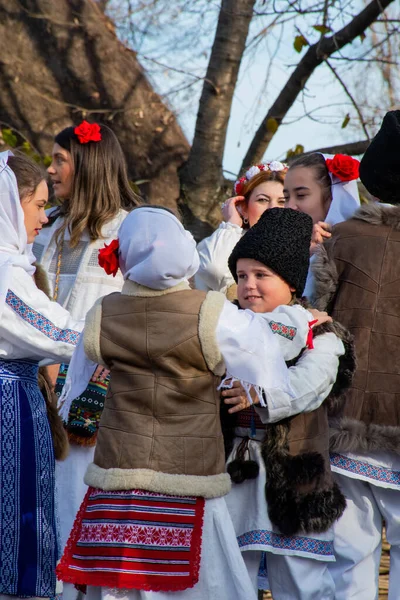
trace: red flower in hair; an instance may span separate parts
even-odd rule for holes
[[[235,184],[235,191],[236,195],[242,195],[243,187],[247,180],[245,176],[242,176]]]
[[[114,278],[118,271],[119,265],[118,253],[119,249],[119,243],[118,239],[111,241],[110,245],[104,244],[104,248],[100,249],[98,255],[98,261],[99,265],[103,268],[108,275],[112,274]]]
[[[328,170],[339,179],[344,182],[355,180],[359,177],[359,166],[360,162],[352,157],[347,155],[341,154],[337,154],[331,159],[327,158],[326,163]]]
[[[91,141],[97,142],[102,140],[100,126],[96,123],[90,123],[84,120],[79,126],[75,127],[74,132],[78,138],[80,144],[85,144]]]

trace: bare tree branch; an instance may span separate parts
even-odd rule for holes
[[[353,41],[357,37],[362,34],[394,0],[373,0],[344,27],[330,37],[326,37],[309,47],[307,51],[296,67],[285,86],[282,90],[264,118],[251,143],[242,164],[242,169],[261,160],[269,144],[286,114],[293,105],[297,97],[316,68],[334,53]],[[269,123],[272,118],[277,124],[270,128]]]
[[[366,126],[365,121],[360,108],[358,104],[345,83],[338,73],[336,69],[330,64],[328,60],[325,60],[326,64],[339,82],[353,105],[356,111],[362,128],[368,140],[370,140],[370,136]]]
[[[319,148],[311,151],[305,152],[302,154],[295,155],[287,159],[287,162],[292,162],[300,156],[318,152],[325,154],[345,154],[358,156],[359,155],[364,154],[370,143],[369,139],[361,141],[337,145],[323,148]]]

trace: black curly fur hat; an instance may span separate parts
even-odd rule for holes
[[[359,172],[361,181],[369,192],[383,202],[391,204],[400,204],[400,110],[395,110],[387,113],[384,118],[380,129],[367,149],[364,156],[361,161]]]
[[[306,281],[309,265],[310,246],[312,234],[313,224],[311,217],[304,213],[287,208],[274,208],[265,211],[257,222],[241,239],[232,251],[228,262],[230,270],[236,282],[238,281],[236,271],[237,261],[241,258],[253,259],[262,263],[283,278],[288,284],[294,288],[298,297],[302,296]]]

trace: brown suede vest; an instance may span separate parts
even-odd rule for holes
[[[337,451],[376,451],[381,450],[400,451],[400,236],[400,209],[378,206],[361,208],[360,216],[335,226],[332,238],[325,245],[327,256],[324,269],[322,260],[316,271],[318,308],[326,306],[334,318],[339,320],[354,335],[357,360],[357,369],[343,409],[338,415],[339,419],[332,423],[332,450]],[[332,283],[335,292],[329,294],[327,282]],[[339,432],[346,428],[345,436]]]
[[[217,389],[220,379],[210,372],[203,357],[198,332],[199,312],[206,295],[204,292],[189,290],[151,297],[136,297],[115,293],[103,298],[100,343],[101,355],[111,371],[111,380],[100,425],[94,461],[97,466],[106,469],[150,469],[161,473],[201,476],[217,475],[225,472],[224,448],[219,416],[219,393]]]

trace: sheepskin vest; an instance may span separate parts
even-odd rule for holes
[[[353,218],[334,227],[332,237],[320,251],[314,266],[315,284],[315,306],[327,310],[353,333],[357,358],[357,370],[345,404],[336,412],[336,418],[331,420],[331,450],[335,452],[362,452],[387,451],[400,453],[400,228],[400,207],[383,206],[375,203],[360,208]]]
[[[263,428],[265,432],[261,450],[266,469],[266,482],[265,491],[268,508],[268,513],[272,523],[285,535],[320,533],[328,530],[341,515],[346,505],[345,499],[339,488],[333,479],[330,467],[329,450],[329,431],[328,414],[336,410],[343,404],[345,396],[344,392],[350,385],[355,368],[355,360],[351,336],[338,322],[324,324],[314,329],[314,337],[327,332],[333,332],[343,341],[345,353],[339,360],[339,367],[336,380],[328,398],[315,411],[298,414],[278,422],[264,425],[259,418],[255,424],[258,429]],[[294,366],[300,356],[287,364]],[[239,415],[239,425],[243,417]],[[241,465],[246,469],[246,463]]]
[[[119,471],[122,477],[133,476],[135,487],[173,494],[195,495],[209,497],[223,495],[229,491],[229,479],[225,473],[224,447],[219,415],[219,393],[217,389],[220,379],[210,371],[203,353],[199,331],[199,316],[207,293],[193,290],[185,290],[159,296],[138,297],[115,293],[103,298],[100,334],[100,351],[105,364],[111,369],[111,380],[100,424],[94,462],[101,469]]]

